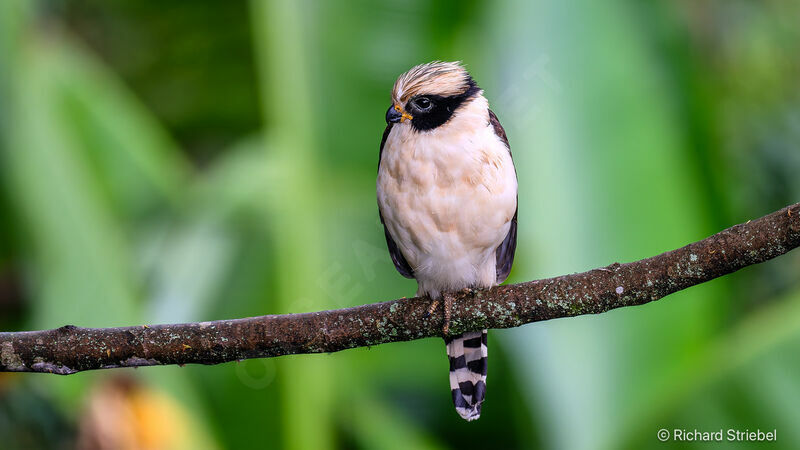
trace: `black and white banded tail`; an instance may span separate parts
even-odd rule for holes
[[[452,397],[455,408],[459,415],[468,421],[476,420],[480,417],[482,404],[485,398],[486,388],[487,362],[487,329],[476,332],[468,332],[457,336],[445,338],[450,368],[449,374]]]

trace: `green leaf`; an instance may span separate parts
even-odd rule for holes
[[[8,178],[13,200],[20,212],[19,220],[32,254],[30,276],[37,298],[34,304],[34,325],[38,327],[55,327],[70,323],[85,326],[108,326],[129,324],[138,321],[137,296],[137,282],[131,263],[131,249],[123,226],[104,193],[101,177],[88,161],[82,142],[74,135],[74,124],[68,108],[64,108],[65,91],[57,69],[59,59],[55,55],[64,51],[58,43],[43,37],[28,42],[17,59],[11,81],[13,94],[6,106],[11,121],[4,147],[4,169]]]

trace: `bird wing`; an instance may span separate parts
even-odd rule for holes
[[[517,218],[518,206],[511,221],[508,234],[500,245],[496,250],[496,277],[498,284],[503,282],[509,275],[513,263],[516,246],[517,236]],[[489,110],[489,119],[495,133],[506,146],[509,150],[509,154],[511,154],[510,147],[506,133],[493,111]]]
[[[392,260],[398,272],[403,276],[407,278],[414,278],[413,271],[409,264],[401,252],[399,248],[391,236],[383,217],[379,206],[379,215],[382,226],[383,224],[387,244]],[[379,156],[378,171],[380,170],[380,163],[384,145],[391,130],[393,124],[389,123],[386,127],[381,140]]]

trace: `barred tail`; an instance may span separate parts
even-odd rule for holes
[[[456,411],[460,416],[468,421],[477,420],[480,416],[482,404],[485,398],[487,367],[487,329],[477,332],[468,332],[457,336],[445,338],[450,367],[449,376],[452,396]]]

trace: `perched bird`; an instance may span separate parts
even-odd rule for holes
[[[377,195],[380,216],[390,254],[396,268],[404,277],[417,279],[419,296],[429,296],[433,301],[431,311],[443,299],[445,320],[443,329],[450,366],[450,383],[453,401],[458,415],[469,421],[479,418],[485,396],[487,367],[487,330],[449,336],[449,316],[455,292],[467,288],[493,287],[506,279],[512,266],[516,244],[517,212],[517,179],[506,134],[479,87],[459,62],[436,62],[415,66],[397,79],[392,90],[392,103],[386,114],[387,126],[382,136],[377,181]]]

